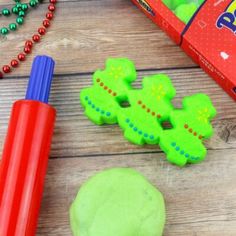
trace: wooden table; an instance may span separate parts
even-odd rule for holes
[[[141,172],[156,186],[163,192],[166,201],[167,215],[167,221],[164,236],[236,236],[236,111],[235,102],[209,77],[197,66],[159,29],[150,21],[128,0],[62,0],[57,6],[56,18],[48,33],[36,47],[34,51],[25,64],[7,78],[0,81],[0,152],[3,144],[12,102],[23,97],[26,86],[32,59],[36,54],[46,54],[52,56],[57,62],[55,78],[53,84],[50,103],[56,107],[58,114],[50,157],[49,166],[37,235],[50,236],[64,236],[71,235],[68,217],[69,207],[81,184],[92,175],[107,168],[116,167],[131,167]],[[184,96],[199,92],[208,93],[218,111],[218,115],[213,122],[215,133],[214,137],[206,143],[208,154],[206,161],[201,164],[188,166],[182,169],[172,165],[167,162],[164,155],[157,146],[146,146],[140,147],[133,145],[124,139],[121,130],[115,125],[97,127],[84,116],[79,99],[79,93],[82,88],[90,85],[92,72],[98,68],[102,68],[107,57],[127,57],[135,61],[139,76],[138,80],[135,84],[139,86],[142,76],[158,73],[165,73],[172,77],[177,90],[177,95],[174,101],[175,106],[180,107],[181,100]],[[30,13],[25,25],[17,33],[9,35],[0,45],[0,56],[1,64],[7,63],[22,47],[23,40],[30,37],[42,20],[47,5],[43,4],[36,10]],[[9,4],[10,0],[1,0],[1,5]]]

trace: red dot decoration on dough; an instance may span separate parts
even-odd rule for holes
[[[136,103],[141,106],[142,109],[146,109],[146,112],[151,114],[152,116],[156,116],[159,120],[161,117],[161,115],[159,114],[155,115],[157,114],[153,111],[151,111],[151,109],[146,106],[143,102],[143,101],[140,100]]]
[[[115,97],[116,95],[117,97],[117,93],[115,92],[102,82],[101,83],[101,79],[99,78],[98,78],[96,80],[97,84],[98,82],[100,86],[104,88],[103,89],[109,93],[111,95]]]

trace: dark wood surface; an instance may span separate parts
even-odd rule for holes
[[[37,235],[50,236],[62,236],[71,235],[68,215],[69,207],[81,184],[90,176],[104,169],[114,167],[131,167],[141,172],[157,187],[162,191],[165,197],[167,210],[167,221],[164,236],[236,236],[236,111],[235,102],[225,94],[219,86],[196,65],[159,29],[151,22],[128,0],[67,0],[58,2],[55,20],[48,33],[36,47],[26,63],[8,77],[0,81],[0,152],[3,144],[12,102],[23,97],[33,57],[38,54],[46,54],[52,56],[57,61],[56,74],[53,84],[50,103],[58,110],[56,126],[53,140],[43,201]],[[165,156],[158,147],[148,145],[141,147],[131,144],[123,138],[122,132],[116,125],[108,126],[95,126],[83,114],[83,110],[79,101],[79,93],[82,88],[90,85],[93,71],[104,66],[105,59],[109,57],[127,57],[135,61],[139,76],[135,86],[140,86],[142,76],[159,73],[166,73],[172,78],[178,94],[174,100],[175,107],[181,107],[181,100],[184,96],[199,92],[204,92],[210,96],[219,113],[213,122],[215,133],[214,137],[205,143],[209,152],[206,161],[198,165],[191,166],[181,169],[166,162]],[[6,41],[1,38],[0,51],[0,64],[6,64],[22,48],[23,40],[29,38],[41,22],[47,5],[43,4],[26,18],[26,24],[17,33],[9,35]],[[9,0],[1,0],[0,6],[9,5]]]

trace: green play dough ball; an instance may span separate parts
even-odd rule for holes
[[[116,168],[101,172],[88,180],[85,184],[83,184],[77,196],[70,209],[70,219],[72,231],[74,236],[161,236],[162,234],[165,222],[165,206],[162,194],[144,177],[135,170],[127,168]]]
[[[177,7],[175,11],[176,16],[183,22],[186,24],[188,23],[196,11],[197,11],[198,7],[195,3],[191,3],[187,4],[183,4]]]
[[[188,0],[163,0],[163,2],[169,9],[174,11],[177,7],[183,4],[187,4],[188,2]]]

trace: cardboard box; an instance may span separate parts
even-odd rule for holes
[[[187,25],[177,18],[173,12],[160,0],[132,0],[141,10],[174,40],[174,42],[178,45],[218,83],[232,98],[236,100],[236,0],[206,0],[197,10]]]

